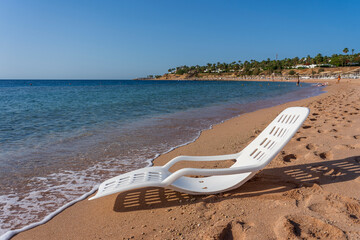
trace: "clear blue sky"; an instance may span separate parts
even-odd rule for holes
[[[274,58],[277,53],[280,58],[311,55],[340,53],[344,47],[354,48],[357,53],[360,49],[360,1],[335,1],[331,0],[317,1],[279,1],[177,0],[127,0],[82,1],[74,0],[0,0],[0,79],[126,79],[167,72],[168,68],[184,65],[201,65],[211,62],[231,62],[235,60],[242,60]]]

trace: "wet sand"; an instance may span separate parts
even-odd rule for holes
[[[157,158],[153,164],[162,165],[177,155],[213,155],[239,152],[253,139],[284,109],[291,106],[302,106],[309,107],[311,112],[303,126],[278,156],[252,179],[237,189],[221,194],[202,196],[194,196],[157,188],[141,189],[109,196],[91,201],[84,200],[68,208],[47,223],[17,235],[13,239],[239,239],[282,239],[311,238],[334,239],[360,239],[360,80],[342,80],[340,84],[327,80],[330,85],[322,95],[245,114],[227,121],[203,132],[195,142],[179,148]],[[200,167],[220,167],[229,166],[229,162],[213,162],[194,165]],[[191,164],[186,162],[175,166],[174,170]]]

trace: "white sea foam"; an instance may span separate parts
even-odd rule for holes
[[[33,223],[24,227],[20,229],[15,230],[11,230],[0,236],[0,240],[7,240],[11,238],[15,235],[21,232],[28,230],[37,226],[43,224],[47,222],[59,213],[79,201],[86,199],[86,198],[97,190],[98,186],[95,186],[92,190],[76,199],[64,205],[45,217],[44,219],[38,222]]]
[[[98,184],[97,180],[89,178],[89,174],[96,175],[96,171],[106,171],[108,176],[117,175],[113,173],[113,169],[106,168],[106,165],[111,165],[110,161],[99,163],[83,171],[73,172],[75,171],[65,171],[51,174],[46,177],[33,177],[29,182],[38,186],[43,185],[40,190],[27,193],[26,196],[21,199],[15,194],[0,196],[0,203],[6,203],[3,208],[4,216],[13,216],[19,214],[18,208],[23,209],[21,218],[13,218],[10,220],[0,218],[2,221],[2,227],[0,227],[0,234],[4,233],[0,238],[0,240],[10,239],[13,236],[19,233],[30,229],[45,223],[62,211],[73,204],[86,198],[97,190],[98,185],[78,198],[79,192],[84,192],[85,189]],[[189,144],[197,140],[200,136],[203,130],[211,129],[213,125],[210,125],[208,128],[198,131],[195,137],[191,140],[170,148],[160,154],[156,154],[153,158],[146,160],[147,166],[152,166],[154,159],[175,149]],[[6,230],[14,226],[24,224],[24,222],[32,223],[19,229],[7,231]],[[46,216],[40,221],[36,222],[39,218],[59,205],[64,205]],[[114,162],[119,163],[119,159],[110,159]],[[54,182],[63,182],[62,184],[54,185]],[[43,197],[45,193],[47,198]],[[144,149],[149,151],[151,149]],[[133,166],[134,169],[138,167]],[[46,194],[47,193],[51,192],[51,194]],[[75,198],[75,200],[70,200]]]

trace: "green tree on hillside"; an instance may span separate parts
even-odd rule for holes
[[[346,55],[349,51],[348,48],[344,48],[343,51]]]
[[[306,59],[306,63],[309,64],[311,63],[311,56],[309,55],[307,55]]]
[[[318,64],[322,63],[324,59],[322,55],[320,53],[314,57],[315,63]]]

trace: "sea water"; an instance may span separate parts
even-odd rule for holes
[[[154,81],[114,80],[1,80],[0,86],[0,235],[11,229],[18,229],[31,223],[39,221],[58,208],[86,193],[102,181],[122,173],[149,165],[154,158],[160,154],[195,140],[203,130],[232,117],[251,111],[319,94],[321,89],[305,83],[299,88],[294,83],[217,81]]]

